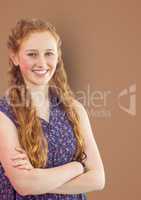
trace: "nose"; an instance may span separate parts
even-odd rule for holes
[[[45,68],[47,66],[47,62],[44,56],[39,56],[38,59],[38,67]]]

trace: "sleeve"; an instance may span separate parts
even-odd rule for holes
[[[3,96],[4,97],[0,97],[0,112],[1,112],[7,116],[15,125],[17,128],[18,124],[18,123],[15,117],[13,112],[12,111],[12,110],[5,97]]]

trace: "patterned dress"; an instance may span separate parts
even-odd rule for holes
[[[52,95],[49,92],[50,108],[49,122],[48,122],[44,119],[39,117],[46,139],[47,137],[48,145],[48,166],[46,167],[50,168],[62,165],[72,161],[75,153],[76,147],[76,139],[74,135],[72,127],[62,106],[58,102],[58,101],[57,97]],[[11,184],[9,180],[4,174],[4,169],[0,162],[0,200],[85,200],[87,199],[86,194],[87,193],[75,194],[53,194],[49,193],[38,195],[29,195],[23,196],[17,193]],[[8,102],[5,96],[1,96],[3,97],[0,97],[0,111],[2,112],[12,120],[16,127],[18,126],[18,123],[17,123],[9,103]]]

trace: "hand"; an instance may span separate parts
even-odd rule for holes
[[[15,147],[16,153],[14,157],[12,157],[11,161],[12,159],[13,165],[11,166],[16,167],[18,167],[16,168],[21,169],[30,170],[34,168],[31,164],[27,155],[25,151],[25,150],[22,149],[18,147],[16,149]]]

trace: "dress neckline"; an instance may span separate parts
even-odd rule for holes
[[[49,100],[49,115],[48,120],[42,117],[38,116],[38,118],[39,118],[41,122],[43,122],[47,124],[50,124],[51,119],[52,107],[52,100],[53,96],[51,96],[51,92],[49,90],[49,96],[48,94]]]

